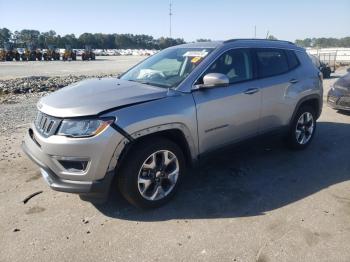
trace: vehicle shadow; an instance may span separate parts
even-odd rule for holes
[[[345,115],[350,116],[350,111],[342,110],[338,110],[337,112],[343,115]]]
[[[265,139],[248,143],[218,154],[201,164],[201,167],[190,171],[187,175],[175,198],[163,207],[152,210],[141,210],[129,205],[120,195],[114,195],[106,204],[95,206],[105,215],[113,218],[137,221],[161,221],[175,219],[210,219],[232,217],[240,217],[264,215],[265,212],[280,208],[309,196],[325,188],[350,179],[350,124],[326,122],[318,122],[318,129],[313,142],[308,149],[301,151],[292,151],[286,148],[281,140],[275,138],[272,142]]]

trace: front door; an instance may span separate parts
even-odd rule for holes
[[[211,73],[221,73],[226,75],[230,79],[230,84],[225,87],[217,87],[201,89],[193,92],[193,96],[196,104],[197,114],[199,145],[200,154],[217,148],[255,135],[258,133],[258,126],[261,107],[261,94],[258,83],[253,77],[252,55],[249,49],[233,49],[226,52],[217,59],[202,76],[196,84],[201,84],[204,75]]]

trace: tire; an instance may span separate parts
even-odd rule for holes
[[[180,183],[185,170],[185,161],[183,153],[177,144],[167,139],[159,137],[136,144],[127,155],[118,172],[117,179],[117,184],[120,192],[127,201],[137,207],[142,208],[156,208],[168,202],[174,195]],[[165,166],[165,156],[170,162]],[[154,163],[154,169],[150,168]],[[148,182],[143,184],[143,181]]]
[[[297,150],[301,150],[306,148],[311,142],[314,136],[316,129],[316,113],[313,107],[306,105],[300,107],[294,117],[291,124],[288,136],[288,144],[290,148]]]

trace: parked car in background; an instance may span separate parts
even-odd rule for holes
[[[337,80],[331,88],[328,93],[327,98],[327,102],[329,106],[337,110],[343,110],[350,111],[350,72],[348,68],[349,73],[342,77]]]
[[[168,48],[145,60],[117,78],[92,79],[71,85],[42,98],[38,103],[38,115],[28,131],[22,146],[31,159],[41,167],[41,173],[50,186],[55,190],[80,194],[84,199],[105,198],[110,190],[118,189],[130,203],[142,208],[157,207],[168,201],[175,193],[181,180],[185,177],[186,167],[201,159],[205,155],[218,149],[259,135],[280,132],[285,136],[289,146],[294,149],[304,149],[312,142],[316,128],[316,121],[322,110],[323,87],[321,73],[314,67],[305,50],[289,42],[251,39],[235,39],[222,42],[193,43]]]
[[[331,67],[325,63],[320,60],[318,56],[314,55],[309,55],[313,63],[320,71],[323,75],[323,78],[327,78],[326,79],[330,78],[332,71]]]

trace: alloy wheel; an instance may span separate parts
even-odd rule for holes
[[[303,145],[309,142],[313,134],[314,130],[314,122],[313,115],[309,112],[304,112],[299,118],[296,125],[295,134],[297,142],[301,145]]]
[[[168,150],[161,150],[151,154],[143,163],[139,171],[138,178],[138,189],[142,197],[148,200],[153,201],[160,200],[170,194],[174,188],[177,182],[179,175],[179,163],[178,159],[175,154]]]

